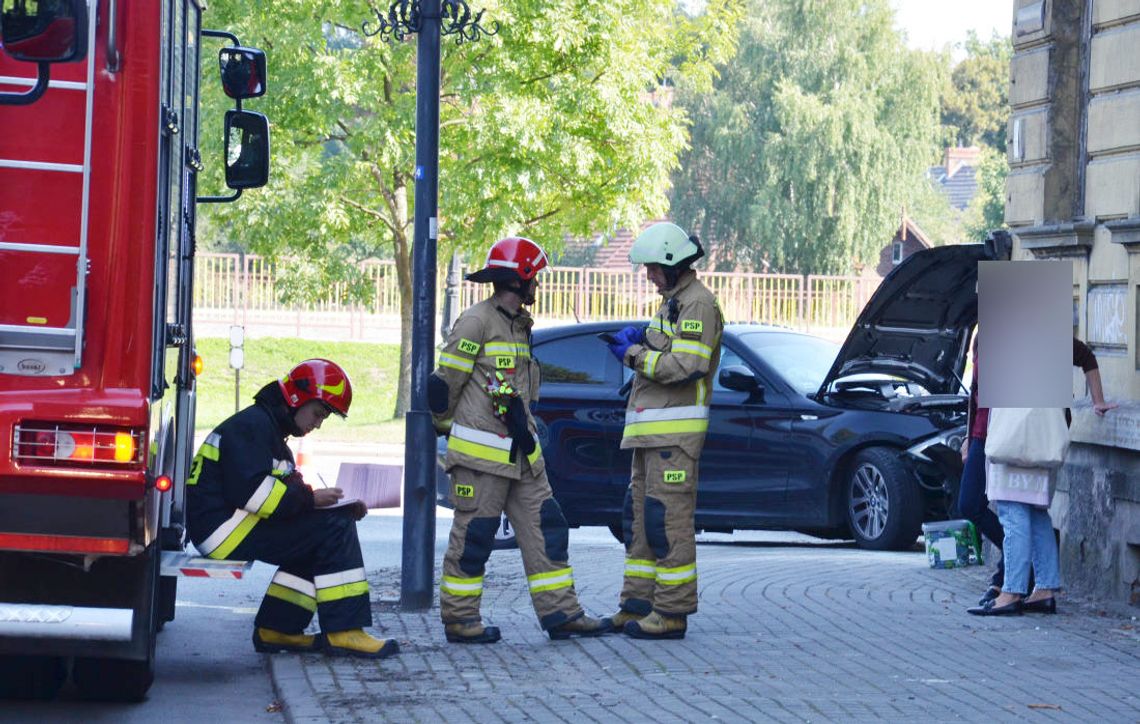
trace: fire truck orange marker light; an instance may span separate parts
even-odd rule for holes
[[[156,489],[162,492],[166,492],[170,490],[172,486],[172,479],[164,475],[157,478],[155,484]]]
[[[129,462],[135,459],[135,444],[133,436],[129,433],[120,432],[115,434],[114,460],[118,462]]]
[[[30,324],[34,324],[43,325],[47,323],[47,319],[43,317],[27,317],[26,321]]]
[[[193,363],[193,371],[196,377],[201,375],[204,368],[203,360],[200,355],[195,355]]]

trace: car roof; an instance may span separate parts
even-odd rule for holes
[[[621,329],[628,326],[646,325],[647,319],[629,319],[575,324],[560,324],[535,328],[533,334],[533,342],[537,344],[572,336],[594,334]],[[725,324],[726,335],[733,336],[755,332],[779,332],[807,336],[814,336],[793,328],[763,323],[737,323]]]

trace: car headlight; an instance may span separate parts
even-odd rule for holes
[[[945,430],[925,439],[909,448],[906,454],[925,460],[931,461],[930,457],[926,454],[926,450],[935,445],[943,445],[955,452],[960,450],[967,433],[966,425],[962,425]]]

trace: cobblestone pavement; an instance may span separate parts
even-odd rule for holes
[[[839,545],[704,542],[699,546],[700,608],[682,641],[648,642],[617,635],[552,643],[540,630],[528,599],[518,551],[496,551],[487,569],[483,607],[485,622],[501,626],[504,639],[496,645],[468,646],[445,643],[437,606],[424,613],[400,612],[391,603],[375,603],[377,626],[400,641],[401,655],[379,662],[285,655],[271,656],[270,667],[287,719],[296,722],[486,722],[901,721],[994,720],[1140,722],[1140,623],[1125,610],[1101,611],[1093,603],[1061,597],[1060,614],[977,619],[964,613],[985,587],[982,569],[931,570],[922,553],[874,553]],[[577,531],[571,537],[571,558],[581,601],[592,614],[615,610],[623,560],[622,547],[599,536],[582,543]],[[370,570],[375,596],[394,597],[398,569]]]

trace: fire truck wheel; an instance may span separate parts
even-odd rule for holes
[[[46,700],[54,698],[66,678],[65,660],[59,657],[35,656],[0,656],[0,698]]]
[[[90,700],[121,702],[138,702],[144,698],[154,679],[154,661],[153,653],[148,661],[135,661],[116,659],[76,658],[72,673],[73,680],[83,697]]]

